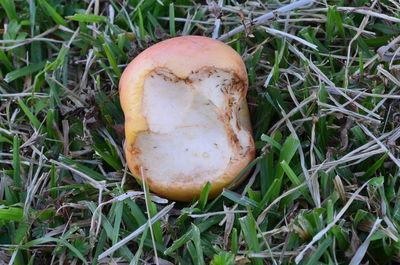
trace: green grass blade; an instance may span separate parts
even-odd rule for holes
[[[88,263],[79,250],[65,240],[63,239],[54,238],[50,237],[41,237],[43,238],[36,239],[29,242],[28,242],[20,247],[23,248],[21,249],[33,247],[34,246],[46,244],[46,243],[55,242],[68,248],[85,264],[88,265]]]
[[[71,166],[89,176],[94,179],[98,181],[105,180],[106,178],[106,177],[95,171],[85,166],[78,162],[74,161],[66,156],[60,155],[60,157],[58,158],[60,162],[64,163],[69,166]]]
[[[10,72],[5,76],[4,81],[8,82],[9,83],[21,77],[27,76],[39,71],[40,70],[44,67],[46,63],[44,62],[40,62],[42,63],[33,64],[14,70]]]
[[[15,207],[9,207],[7,208],[0,208],[0,220],[11,221],[19,222],[22,220],[23,216],[23,209]]]
[[[16,8],[14,2],[14,0],[0,0],[0,4],[4,9],[7,15],[9,20],[18,20],[19,17],[17,15]]]
[[[72,16],[67,16],[66,18],[70,20],[81,22],[90,23],[100,23],[107,22],[107,18],[103,16],[91,14],[75,14]]]
[[[29,109],[25,104],[19,97],[18,100],[17,99],[19,105],[25,114],[28,118],[29,120],[37,130],[39,130],[41,126],[41,124],[39,120],[37,119],[35,115],[33,115]]]
[[[257,225],[252,215],[248,213],[248,215],[239,219],[240,224],[244,237],[244,239],[246,242],[250,251],[257,253],[261,251],[260,243],[257,236],[257,231],[256,227]],[[262,260],[257,258],[253,258],[251,262],[252,264],[253,265],[261,265],[263,264]]]
[[[311,265],[318,264],[318,262],[320,258],[325,252],[328,247],[331,246],[332,242],[332,238],[333,237],[329,236],[328,237],[321,241],[317,249],[312,255],[312,257],[308,260],[307,265]]]
[[[138,13],[139,25],[139,29],[140,39],[143,40],[145,39],[145,36],[146,32],[145,34],[144,22],[142,14],[141,8],[138,8],[137,13]]]
[[[45,0],[38,0],[39,2],[47,11],[56,24],[67,27],[67,23],[66,22],[62,17],[60,14],[58,14],[56,10]]]
[[[261,135],[261,140],[267,142],[279,150],[281,150],[282,149],[282,145],[277,142],[277,141],[270,137],[264,134]]]
[[[20,140],[18,136],[19,135],[15,135],[13,141],[13,185],[17,188],[22,188],[22,183],[20,173],[20,152]]]
[[[204,209],[207,203],[209,193],[211,189],[211,184],[212,183],[208,182],[207,183],[202,190],[200,195],[199,202],[199,207],[200,209]]]
[[[176,240],[174,242],[169,248],[164,251],[164,255],[169,255],[175,251],[177,249],[190,240],[192,236],[193,230],[193,229],[188,230],[183,236]],[[203,222],[197,225],[201,233],[205,231],[212,226],[217,223],[221,221],[221,217],[219,216],[214,216],[209,218]]]
[[[231,238],[231,249],[232,253],[236,255],[238,251],[238,233],[236,228],[234,228],[232,229]]]
[[[113,234],[112,243],[113,245],[117,243],[118,242],[119,232],[121,224],[122,217],[123,203],[124,202],[120,201],[115,203],[114,212],[112,213],[115,217],[114,218],[114,224],[112,234]]]
[[[205,265],[203,254],[203,249],[201,245],[200,231],[196,225],[192,224],[192,240],[195,246],[196,254],[197,254],[198,262],[197,264],[201,265]]]
[[[175,37],[176,36],[175,23],[175,12],[174,3],[170,3],[169,8],[169,29],[171,37]]]
[[[36,1],[29,1],[29,13],[30,17],[29,19],[31,26],[31,35],[35,35],[35,31],[36,17]]]
[[[14,68],[10,60],[3,50],[0,49],[0,62],[2,62],[6,67],[9,72],[11,72],[15,69]],[[7,82],[6,79],[5,81]]]
[[[385,153],[382,157],[375,162],[359,179],[366,180],[374,175],[377,170],[382,167],[383,164],[388,155],[388,153]]]
[[[229,190],[224,189],[222,195],[222,196],[227,198],[234,202],[246,207],[257,207],[258,203],[245,196],[242,196],[236,193]]]
[[[133,260],[132,260],[130,264],[132,265],[136,265],[140,264],[139,261],[140,258],[142,254],[143,250],[144,243],[146,238],[147,238],[147,235],[149,228],[147,225],[141,237],[140,241],[139,246],[136,252]]]
[[[107,58],[115,74],[119,77],[121,76],[121,73],[119,69],[115,58],[109,47],[105,42],[102,46],[104,51],[105,51]]]

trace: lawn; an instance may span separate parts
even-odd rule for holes
[[[0,264],[201,264],[223,265],[244,264],[395,264],[400,261],[400,146],[400,36],[400,3],[394,0],[247,1],[231,0],[205,1],[183,0],[89,0],[85,1],[37,0],[0,0],[0,177]],[[220,39],[236,50],[245,61],[249,79],[248,99],[258,156],[242,173],[250,172],[248,179],[237,190],[225,190],[217,198],[208,200],[208,188],[204,188],[200,199],[189,203],[174,202],[153,195],[134,178],[127,167],[123,150],[124,134],[124,116],[119,103],[118,81],[126,65],[144,49],[162,40],[181,35],[200,35]]]

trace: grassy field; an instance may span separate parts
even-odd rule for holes
[[[400,169],[400,68],[399,61],[400,3],[394,0],[299,1],[306,5],[285,13],[273,13],[270,19],[259,17],[295,1],[190,1],[136,0],[122,1],[0,0],[0,213],[0,264],[205,264],[222,265],[245,264],[395,264],[400,261]],[[247,67],[250,84],[248,96],[258,157],[246,170],[251,170],[248,180],[237,190],[223,192],[217,199],[207,200],[207,188],[199,200],[192,203],[176,203],[148,194],[127,169],[122,148],[124,117],[119,104],[118,80],[126,64],[147,47],[164,39],[189,34],[220,38],[242,55]],[[236,28],[235,34],[223,35]]]

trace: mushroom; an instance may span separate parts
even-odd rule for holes
[[[157,43],[139,54],[127,67],[123,73],[119,85],[120,99],[125,118],[125,152],[128,165],[134,176],[140,180],[143,178],[153,192],[170,199],[180,201],[190,201],[198,197],[206,184],[211,183],[209,198],[214,197],[233,182],[243,170],[255,157],[255,148],[251,130],[250,118],[246,98],[248,83],[246,68],[240,56],[230,47],[219,41],[199,36],[185,36],[174,38]]]

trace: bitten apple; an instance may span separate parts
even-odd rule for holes
[[[190,201],[199,197],[201,191],[207,182],[211,183],[210,197],[214,197],[233,182],[247,165],[254,159],[255,150],[246,98],[248,83],[246,68],[241,58],[233,49],[222,42],[205,37],[195,36],[184,36],[170,39],[157,43],[141,53],[127,66],[120,80],[119,87],[121,105],[125,116],[125,133],[126,137],[125,150],[128,166],[136,178],[145,180],[153,192],[170,199],[181,201]]]

